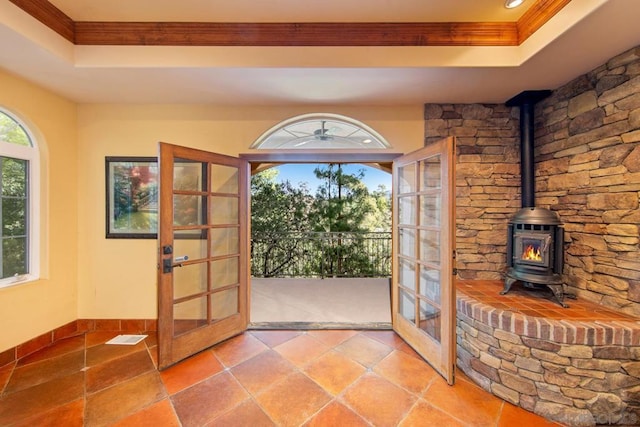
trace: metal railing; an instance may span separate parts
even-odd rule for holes
[[[391,232],[293,232],[291,233],[270,233],[251,236],[251,272],[254,277],[391,277]]]

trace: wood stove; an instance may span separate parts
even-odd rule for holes
[[[508,225],[507,248],[507,267],[504,290],[500,293],[505,295],[516,281],[522,281],[525,287],[537,289],[546,287],[550,289],[554,296],[563,307],[568,307],[564,301],[565,295],[562,282],[563,258],[564,229],[557,214],[545,208],[522,208],[510,221]]]
[[[535,206],[534,133],[534,107],[536,103],[550,95],[552,91],[544,90],[524,91],[506,102],[506,106],[520,106],[520,144],[522,207],[510,221],[508,225],[507,248],[507,268],[504,289],[500,294],[507,294],[515,281],[521,281],[525,287],[539,289],[549,288],[562,307],[568,307],[564,301],[564,297],[574,297],[569,294],[565,294],[561,276],[563,269],[564,256],[563,252],[564,236],[564,229],[557,213]]]

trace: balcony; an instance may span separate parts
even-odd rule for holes
[[[251,277],[262,278],[385,278],[391,277],[391,232],[293,232],[291,233],[271,233],[251,236]]]
[[[280,328],[329,329],[361,328],[372,329],[387,329],[391,328],[390,305],[391,248],[391,232],[369,233],[337,232],[331,233],[313,232],[309,233],[276,233],[253,237],[251,244],[252,265],[251,322],[253,328],[276,329]]]

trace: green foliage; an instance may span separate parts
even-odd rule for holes
[[[0,235],[2,239],[2,263],[1,267],[2,279],[17,274],[23,274],[27,272],[26,255],[26,246],[27,224],[26,220],[27,206],[27,161],[0,156],[1,184],[0,201],[2,220]]]
[[[294,254],[299,248],[300,241],[282,238],[283,234],[304,231],[310,228],[309,217],[310,208],[313,199],[310,195],[307,186],[296,188],[288,181],[281,183],[276,181],[278,171],[274,169],[269,169],[253,176],[251,182],[252,250],[252,273],[257,276],[270,277],[276,276],[295,262]]]
[[[323,182],[318,189],[314,203],[313,215],[314,231],[337,232],[349,231],[354,232],[365,232],[364,222],[372,207],[368,201],[369,193],[367,187],[362,181],[364,177],[364,170],[360,170],[356,175],[343,173],[341,164],[329,164],[325,166],[314,169],[315,176]]]
[[[26,146],[31,146],[30,140],[24,129],[13,119],[0,111],[0,141]]]
[[[276,181],[278,171],[274,169],[269,169],[253,176],[251,180],[251,193],[252,233],[258,233],[264,236],[276,233],[299,231],[308,231],[310,227],[310,211],[313,199],[307,186],[294,187],[289,181],[281,182]]]
[[[269,169],[253,176],[251,185],[252,205],[252,272],[254,276],[270,277],[287,275],[290,270],[301,276],[330,276],[365,277],[379,274],[381,260],[389,257],[387,245],[380,255],[372,256],[366,245],[373,241],[364,234],[371,231],[390,232],[390,196],[383,187],[371,193],[363,182],[365,171],[361,170],[356,174],[344,173],[340,164],[328,164],[313,171],[321,183],[314,198],[306,185],[295,187],[289,182],[277,182],[277,170]]]

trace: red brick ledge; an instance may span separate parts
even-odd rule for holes
[[[461,292],[457,292],[456,303],[458,313],[489,326],[498,329],[518,335],[565,344],[574,344],[596,346],[607,345],[640,346],[640,322],[624,321],[586,321],[547,319],[496,308],[481,302]]]
[[[10,348],[0,353],[0,367],[14,362],[36,351],[40,350],[49,346],[60,340],[83,334],[88,332],[105,331],[112,331],[130,333],[151,332],[157,330],[157,319],[78,319],[32,339],[15,347]]]

